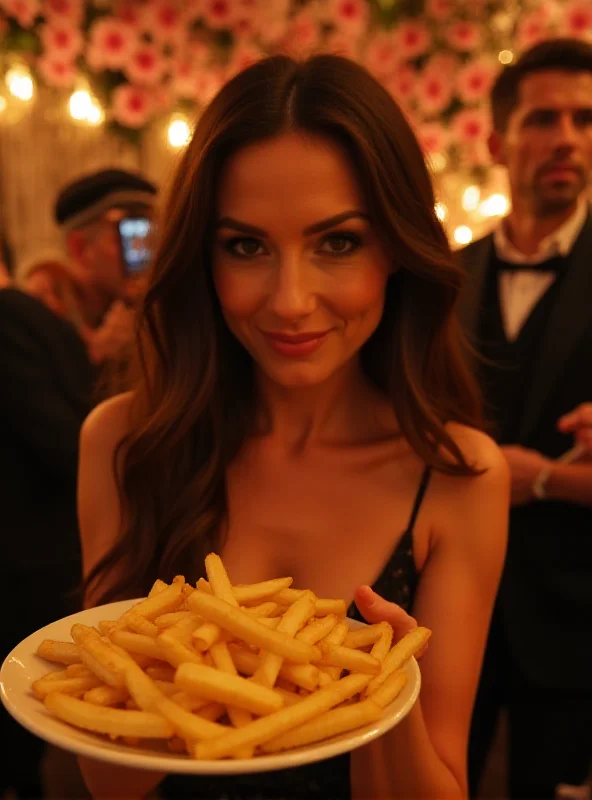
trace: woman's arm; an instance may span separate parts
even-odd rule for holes
[[[85,577],[115,542],[121,526],[121,511],[113,466],[116,449],[128,431],[129,396],[122,395],[105,402],[92,411],[83,426],[80,442],[78,489],[78,510],[83,559],[83,568]],[[164,777],[163,773],[130,769],[91,760],[85,757],[79,757],[79,764],[87,786],[93,797],[97,799],[124,798],[128,800],[138,800],[150,794]],[[98,596],[94,590],[85,600],[87,607],[93,606]]]
[[[457,440],[470,458],[488,471],[475,478],[456,478],[440,475],[434,476],[424,511],[434,520],[429,555],[422,571],[413,613],[419,624],[433,631],[427,652],[421,661],[422,681],[421,698],[404,722],[380,740],[352,756],[352,798],[372,800],[465,798],[467,794],[467,747],[471,716],[491,616],[505,555],[509,504],[509,474],[507,465],[497,446],[483,435],[465,428],[459,428]],[[378,613],[384,618],[400,619],[400,611],[389,604]]]

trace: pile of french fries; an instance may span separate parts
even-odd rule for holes
[[[165,740],[169,750],[201,760],[267,755],[319,742],[377,721],[406,683],[405,662],[425,646],[431,631],[419,626],[392,647],[393,629],[385,622],[350,631],[344,601],[319,599],[311,591],[290,589],[292,578],[282,578],[251,585],[232,586],[220,557],[211,553],[205,561],[207,580],[201,579],[194,588],[179,576],[169,585],[157,580],[148,597],[134,605],[117,620],[100,622],[96,628],[76,624],[71,628],[72,643],[43,640],[36,654],[63,667],[34,682],[31,688],[52,714],[71,725],[136,746],[146,740]]]

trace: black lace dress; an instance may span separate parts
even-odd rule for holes
[[[159,797],[174,800],[270,800],[351,800],[350,784],[349,753],[328,760],[287,770],[249,775],[215,777],[209,776],[199,777],[184,775],[170,775],[161,784],[158,791]],[[407,528],[373,588],[379,595],[411,612],[418,580],[413,553],[413,530],[429,481],[430,471],[426,468],[421,481]],[[353,603],[349,610],[349,617],[364,621]]]

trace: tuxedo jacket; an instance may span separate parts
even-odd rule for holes
[[[499,595],[498,607],[510,652],[523,675],[538,685],[566,689],[592,689],[592,495],[590,507],[558,501],[538,501],[511,509],[508,552]],[[566,272],[561,279],[539,343],[531,370],[514,444],[533,449],[554,459],[573,446],[573,438],[557,432],[557,420],[583,401],[592,401],[592,220],[589,216],[573,247]],[[461,316],[470,339],[479,352],[479,325],[488,295],[486,291],[492,267],[493,236],[489,235],[463,250],[461,255],[468,277],[461,304]]]

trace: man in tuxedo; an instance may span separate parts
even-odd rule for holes
[[[471,796],[476,796],[478,782],[502,706],[508,709],[510,798],[554,798],[559,784],[582,785],[588,774],[592,749],[592,463],[563,463],[557,460],[573,446],[573,438],[560,430],[559,418],[592,396],[592,225],[586,193],[592,167],[592,46],[579,40],[560,39],[538,44],[501,73],[491,93],[494,130],[489,143],[494,160],[507,168],[513,209],[492,234],[464,249],[462,257],[469,275],[463,310],[467,330],[481,356],[478,367],[494,432],[508,459],[512,477],[512,502],[507,560],[493,619],[474,715],[469,752]]]

